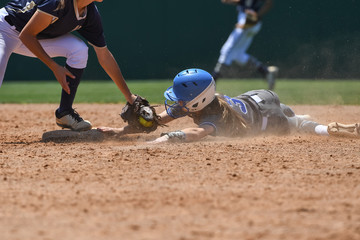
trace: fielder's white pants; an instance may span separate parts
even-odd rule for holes
[[[83,41],[72,34],[69,33],[60,37],[49,39],[40,40],[39,42],[44,49],[47,54],[51,57],[66,57],[66,64],[73,68],[82,69],[86,68],[88,57],[88,47]],[[21,41],[19,38],[19,32],[15,30],[15,26],[11,26],[3,19],[8,14],[5,9],[6,8],[1,8],[0,11],[0,88],[2,83],[5,73],[8,61],[12,53],[18,54],[31,57],[36,57]]]
[[[227,65],[231,65],[232,62],[235,61],[244,66],[248,61],[250,56],[246,53],[252,42],[254,37],[261,29],[262,23],[260,22],[252,27],[245,29],[239,28],[235,28],[229,36],[227,40],[222,47],[220,52],[220,56],[217,62]],[[238,21],[237,23],[241,25],[245,23],[246,17],[245,13],[239,11],[238,17]]]

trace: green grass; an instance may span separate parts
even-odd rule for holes
[[[313,104],[328,105],[332,104],[339,105],[360,105],[360,81],[352,80],[304,80],[298,79],[294,80],[280,79],[277,83],[275,91],[277,92],[282,102],[290,105],[301,104]],[[0,89],[0,103],[58,103],[60,98],[61,86],[55,81],[5,81]],[[76,103],[114,103],[125,102],[125,98],[115,85],[111,80],[103,81],[85,81],[80,84],[76,98]],[[145,97],[152,103],[161,103],[164,101],[163,92],[172,84],[172,80],[130,80],[128,85],[132,92]],[[220,79],[217,84],[217,92],[223,93],[232,96],[236,96],[246,91],[256,89],[263,89],[268,86],[263,80],[257,79],[236,80],[232,79]]]
[[[360,105],[360,81],[356,80],[313,80],[293,79],[289,80],[281,79],[276,82],[275,92],[279,95],[281,102],[290,105],[300,104],[321,105]],[[224,93],[230,96],[238,95],[238,93],[244,92],[249,90],[266,88],[267,86],[265,82],[260,79],[254,79],[256,80],[237,81],[235,80],[219,81],[217,88],[217,91]]]

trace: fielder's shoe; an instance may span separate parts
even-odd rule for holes
[[[73,109],[66,111],[59,113],[56,109],[55,113],[56,117],[56,124],[61,127],[64,128],[68,128],[74,131],[86,131],[92,129],[92,126],[90,122],[86,120],[83,120],[77,112]]]
[[[355,137],[359,138],[360,136],[360,125],[359,123],[351,124],[343,124],[335,122],[331,122],[333,123],[328,124],[328,133],[332,136],[338,136],[351,137]]]
[[[275,85],[276,78],[279,70],[279,68],[275,66],[271,66],[267,67],[266,79],[268,83],[268,88],[269,90],[273,90]]]

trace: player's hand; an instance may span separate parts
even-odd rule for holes
[[[119,131],[116,131],[119,129],[108,127],[98,127],[97,130],[103,133],[111,135],[117,134]]]
[[[247,19],[254,22],[257,22],[259,19],[257,12],[253,11],[255,10],[248,9],[246,11],[245,9],[246,16],[247,14]]]
[[[97,130],[98,131],[103,133],[107,135],[115,135],[119,136],[123,135],[127,133],[132,133],[129,129],[128,127],[119,128],[105,127],[98,127]]]
[[[61,66],[57,64],[57,65],[53,71],[54,74],[57,80],[60,84],[66,93],[70,94],[70,89],[67,82],[66,77],[68,76],[73,79],[76,77],[69,71],[69,70],[64,67]]]

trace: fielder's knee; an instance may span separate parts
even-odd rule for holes
[[[295,115],[294,111],[288,106],[284,104],[280,103],[280,106],[284,114],[288,117],[294,117]]]
[[[67,59],[66,64],[73,68],[79,69],[83,69],[86,68],[88,59],[88,46],[82,41],[80,40],[76,42],[76,43],[72,45],[72,49],[70,54],[68,55]]]
[[[245,53],[242,53],[237,56],[235,61],[241,66],[245,66],[248,63],[249,59],[249,55]]]

